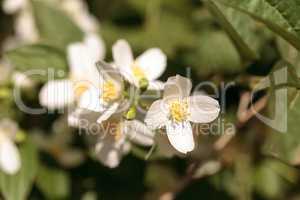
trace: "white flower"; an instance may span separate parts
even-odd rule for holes
[[[16,38],[19,42],[32,43],[37,41],[38,39],[38,31],[35,24],[34,19],[33,12],[29,1],[27,0],[5,0],[3,3],[3,10],[8,14],[16,14],[16,20],[14,26],[14,27],[16,34]]]
[[[129,141],[145,146],[150,146],[153,144],[153,140],[154,134],[151,130],[147,128],[145,124],[138,120],[134,120],[130,121],[122,119],[122,116],[118,115],[114,115],[119,118],[113,117],[102,123],[104,130],[102,134],[102,138],[100,136],[96,145],[96,153],[99,160],[107,166],[113,168],[118,166],[122,158],[122,156],[127,154],[130,150],[131,145]]]
[[[134,60],[132,51],[128,43],[124,40],[118,40],[114,45],[112,49],[114,61],[116,65],[120,70],[122,74],[129,82],[133,84],[137,87],[141,87],[141,82],[146,81],[148,82],[148,89],[157,89],[159,90],[163,88],[163,84],[159,81],[155,81],[163,74],[166,68],[166,63],[167,61],[166,56],[160,49],[156,48],[152,48],[148,50],[141,55],[136,59]]]
[[[218,102],[212,98],[204,95],[189,96],[192,88],[192,84],[190,80],[178,75],[174,77],[170,77],[165,85],[163,99],[154,102],[147,113],[145,121],[148,126],[152,129],[156,129],[166,127],[166,132],[170,142],[175,149],[182,153],[186,153],[192,151],[195,145],[193,136],[192,127],[190,122],[197,123],[207,123],[211,122],[217,118],[220,110]]]
[[[6,119],[4,119],[0,121],[0,167],[5,173],[10,174],[14,174],[18,172],[21,166],[21,162],[19,152],[16,145],[15,145],[13,141],[16,133],[17,131],[17,127],[15,123],[10,120]]]
[[[97,139],[95,148],[96,152],[96,157],[106,166],[113,168],[118,166],[121,161],[122,157],[127,154],[130,150],[131,146],[131,142],[141,145],[145,146],[149,146],[153,145],[154,141],[154,132],[147,127],[144,123],[138,120],[123,120],[122,113],[118,112],[111,115],[108,119],[104,121],[100,124],[96,122],[98,118],[99,113],[89,111],[85,110],[86,111],[79,112],[73,118],[77,118],[77,121],[83,120],[87,120],[89,124],[85,121],[84,124],[85,127],[81,127],[81,128],[91,127],[86,131],[91,131],[87,134],[97,135]]]
[[[22,42],[29,43],[33,43],[38,41],[39,35],[35,22],[34,17],[30,8],[27,9],[21,10],[18,14],[15,22],[14,27],[16,34],[17,39],[21,41]]]
[[[91,85],[89,89],[83,93],[80,99],[78,106],[79,108],[84,109],[91,111],[97,112],[101,112],[100,116],[97,120],[98,124],[106,120],[113,114],[118,110],[119,113],[121,113],[125,107],[124,104],[123,97],[122,93],[124,88],[123,80],[119,72],[111,65],[101,61],[99,61],[98,63],[99,73],[95,72],[99,80],[99,84]]]
[[[20,10],[24,8],[26,6],[27,2],[27,0],[4,0],[2,5],[3,9],[7,14],[11,14],[15,13]]]
[[[62,8],[71,18],[85,33],[95,33],[98,31],[99,25],[96,18],[89,13],[87,6],[84,1],[80,0],[64,0],[60,3],[62,3]]]
[[[87,34],[83,42],[74,43],[68,46],[68,61],[70,68],[70,74],[68,79],[58,80],[54,80],[50,81],[41,89],[39,97],[41,105],[42,105],[51,109],[62,108],[68,105],[72,104],[77,101],[84,92],[91,86],[98,85],[99,83],[99,78],[97,70],[95,66],[96,62],[104,58],[105,50],[104,43],[97,35],[93,34]]]

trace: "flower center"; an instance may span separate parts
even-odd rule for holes
[[[146,77],[143,69],[135,62],[132,64],[132,72],[136,79],[137,78],[139,80],[144,79]]]
[[[74,92],[75,96],[76,99],[80,98],[80,97],[84,92],[88,90],[88,85],[84,83],[77,83],[74,88]]]
[[[118,90],[115,84],[115,83],[112,82],[114,81],[106,81],[103,85],[103,93],[102,97],[105,102],[110,102],[116,100],[119,96]]]
[[[174,100],[169,103],[170,114],[172,119],[176,122],[181,122],[185,120],[186,120],[189,115],[189,109],[187,101]]]

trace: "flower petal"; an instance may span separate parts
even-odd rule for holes
[[[45,85],[43,87],[40,92],[39,97],[40,103],[41,105],[49,108],[50,109],[59,109],[64,107],[73,103],[75,99],[74,94],[72,83],[68,80],[53,80],[55,81],[50,81]]]
[[[145,122],[150,129],[155,129],[163,127],[167,122],[168,121],[167,114],[168,116],[168,111],[166,106],[164,102],[161,100],[157,100],[151,105],[147,113],[145,118]]]
[[[129,121],[126,121],[125,124],[126,131],[126,135],[129,136],[129,139],[138,144],[146,146],[150,146],[153,145],[154,141],[154,132],[149,129],[145,124],[138,120],[133,120]]]
[[[100,90],[96,89],[97,88],[92,87],[81,95],[78,105],[79,108],[87,109],[88,110],[98,112],[102,112],[104,109],[104,107],[100,98]]]
[[[161,81],[157,81],[159,80],[155,81],[150,81],[147,89],[150,90],[163,90],[164,88],[164,83]]]
[[[105,45],[103,41],[97,34],[91,33],[89,34],[87,34],[84,39],[84,43],[87,47],[88,51],[88,53],[93,61],[96,62],[100,60],[103,60],[105,55]]]
[[[112,48],[113,58],[116,65],[121,69],[130,70],[130,68],[133,62],[133,56],[131,48],[127,41],[122,39],[123,40],[118,40],[113,46]]]
[[[174,148],[180,152],[185,154],[193,150],[195,146],[194,141],[192,129],[190,122],[185,121],[185,122],[178,123],[174,123],[171,121],[170,120],[167,124],[166,129],[168,138],[171,144]]]
[[[97,64],[96,64],[101,77],[101,86],[99,87],[102,87],[106,80],[107,81],[113,81],[116,86],[117,86],[118,90],[118,91],[122,91],[124,86],[123,85],[123,79],[119,71],[111,64],[107,63],[103,61],[98,61]],[[101,90],[103,89],[101,88],[100,88]]]
[[[70,68],[71,78],[72,78],[77,81],[84,80],[88,81],[92,81],[96,84],[100,82],[97,82],[100,77],[96,67],[96,62],[102,59],[103,50],[100,50],[103,48],[101,42],[93,36],[87,36],[85,40],[85,43],[81,43],[79,42],[69,45],[67,50],[68,52],[68,62],[70,66]]]
[[[101,123],[106,120],[110,118],[118,109],[119,107],[119,103],[114,103],[111,105],[106,109],[104,111],[101,116],[97,119],[97,123]]]
[[[167,63],[167,59],[166,56],[160,49],[156,48],[152,48],[146,51],[136,59],[137,64],[143,69],[145,73],[148,80],[155,80],[161,76],[164,72],[166,68]]]
[[[207,123],[211,122],[217,118],[219,114],[220,110],[219,103],[214,99],[208,96],[202,95],[195,95],[197,96],[192,96],[188,98],[190,111],[189,120],[195,123]]]
[[[19,152],[15,144],[8,138],[3,137],[2,139],[1,137],[0,148],[0,166],[3,171],[8,174],[14,174],[18,172],[21,166],[21,162]]]
[[[183,98],[188,97],[190,94],[192,88],[192,84],[190,80],[190,79],[183,77],[179,75],[175,75],[177,76],[170,77],[165,84],[164,96],[163,97],[164,99]]]
[[[3,10],[8,14],[12,14],[25,7],[26,3],[26,0],[4,0],[3,3]]]
[[[123,155],[127,154],[129,152],[130,146],[126,141],[124,137],[116,141],[113,137],[106,137],[101,139],[100,139],[96,145],[96,150],[97,158],[106,166],[111,167],[109,168],[114,168],[118,166],[121,160]]]
[[[120,71],[120,72],[124,77],[126,80],[133,84],[135,84],[135,80],[134,77],[132,73],[131,66],[132,65],[134,60],[132,51],[130,46],[127,41],[122,39],[123,40],[119,40],[113,45],[112,50],[112,51],[114,62],[117,67]]]

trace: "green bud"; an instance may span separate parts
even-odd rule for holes
[[[5,99],[10,97],[11,95],[11,91],[7,88],[1,88],[0,91],[0,98]]]
[[[16,135],[15,139],[17,143],[21,143],[25,141],[27,136],[26,137],[26,133],[22,131],[18,131]]]
[[[145,78],[143,78],[139,80],[139,86],[142,91],[143,91],[147,90],[149,83],[147,79]]]
[[[136,115],[136,109],[134,106],[130,108],[127,112],[127,114],[126,112],[124,116],[127,120],[131,120],[135,119]]]

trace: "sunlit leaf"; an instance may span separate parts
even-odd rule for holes
[[[285,1],[277,0],[219,0],[219,2],[243,12],[248,14],[252,17],[268,26],[271,30],[278,34],[290,43],[296,48],[300,51],[300,23],[299,25],[300,17],[300,11],[299,13],[300,4],[298,0],[283,0]]]
[[[83,35],[82,31],[72,22],[70,18],[57,8],[53,5],[44,1],[38,0],[33,0],[32,2],[35,19],[36,24],[40,34],[42,41],[48,44],[62,48],[65,48],[69,44],[73,42],[79,41],[82,39]]]
[[[63,72],[67,69],[67,65],[64,52],[61,51],[53,47],[41,44],[37,44],[33,45],[23,46],[18,48],[10,51],[6,53],[6,55],[12,65],[18,70],[22,72],[29,73],[29,77],[36,80],[45,81],[48,79],[47,69],[57,70],[53,72],[54,77],[63,78],[64,76]],[[61,70],[61,73],[58,73],[58,70]]]

